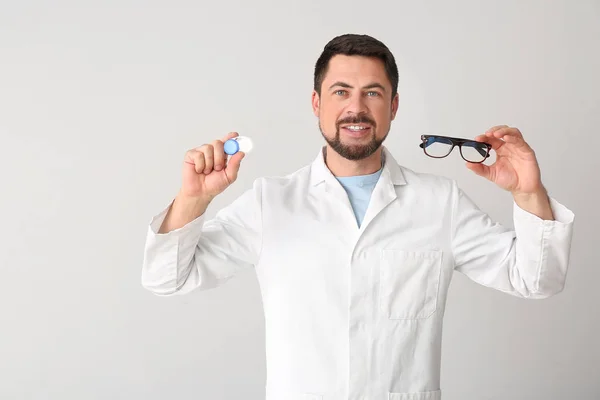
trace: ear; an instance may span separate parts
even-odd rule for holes
[[[399,95],[397,92],[393,100],[392,101],[392,118],[390,119],[394,120],[396,116],[397,110],[398,112],[399,102]]]
[[[312,107],[314,115],[318,117],[319,116],[320,102],[320,97],[318,93],[314,90],[313,89],[312,96]]]

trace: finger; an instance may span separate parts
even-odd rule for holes
[[[491,168],[488,166],[484,164],[480,163],[473,163],[467,162],[466,165],[468,169],[469,169],[478,175],[485,178],[489,180],[493,180],[491,178]]]
[[[487,136],[487,134],[491,134],[496,131],[500,129],[508,127],[507,125],[497,125],[488,129],[485,133]]]
[[[509,128],[504,128],[497,131],[493,133],[494,137],[498,138],[509,144],[513,145],[519,148],[528,146],[526,142],[525,142],[521,133],[517,128],[507,127]]]
[[[204,172],[205,166],[205,160],[204,155],[202,152],[196,151],[194,154],[194,161],[195,169],[196,173],[200,174]]]
[[[199,151],[195,150],[191,150],[187,152],[185,159],[185,163],[190,165],[198,174],[202,173],[205,167],[204,158],[203,153]]]
[[[214,149],[212,145],[209,144],[201,146],[201,152],[203,153],[204,157],[205,166],[204,170],[204,174],[208,174],[212,172],[214,163]]]
[[[522,135],[520,131],[516,128],[509,127],[505,127],[500,129],[493,132],[493,136],[501,139],[507,136],[510,136],[518,139],[522,139]]]
[[[223,137],[222,142],[224,142],[232,138],[238,137],[240,135],[236,132],[231,132],[229,133]]]
[[[485,134],[476,137],[475,140],[479,142],[487,143],[491,145],[493,150],[497,150],[504,145],[504,141],[494,137],[493,136],[489,137]]]
[[[214,151],[214,168],[216,171],[220,171],[225,167],[226,155],[224,151],[224,144],[223,142],[219,140],[215,140],[212,144]]]
[[[226,167],[225,172],[227,176],[230,183],[231,184],[237,179],[238,173],[242,159],[245,157],[245,153],[240,151],[233,155],[229,160]]]

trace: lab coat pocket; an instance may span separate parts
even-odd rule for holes
[[[407,320],[424,319],[429,317],[436,311],[438,298],[442,260],[442,251],[434,250],[416,251],[389,249],[383,249],[380,267],[380,304],[386,317],[390,319]]]
[[[441,391],[436,391],[423,392],[409,393],[388,393],[388,400],[441,400]]]

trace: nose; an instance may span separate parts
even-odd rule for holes
[[[368,110],[364,96],[359,92],[355,93],[353,95],[349,97],[347,106],[345,110],[347,114],[355,114],[366,113]]]

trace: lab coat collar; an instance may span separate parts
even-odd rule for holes
[[[383,150],[383,156],[384,160],[383,165],[383,170],[380,179],[387,180],[394,185],[403,185],[407,183],[403,174],[401,166],[397,162],[387,148],[384,145]],[[330,171],[325,162],[325,147],[322,147],[311,166],[311,185],[314,186],[331,179],[335,180],[335,176]]]

